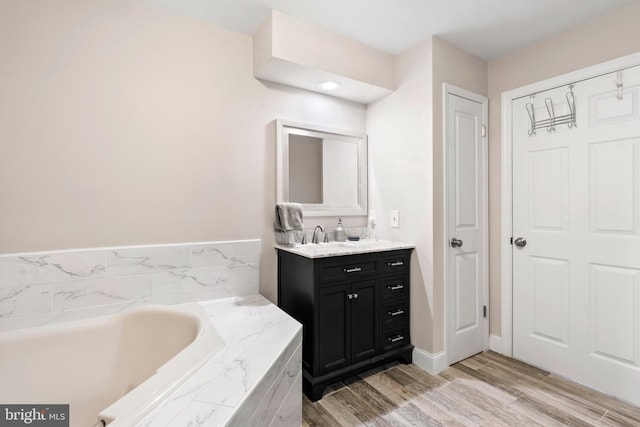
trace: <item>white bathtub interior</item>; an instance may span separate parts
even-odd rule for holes
[[[4,403],[70,403],[71,426],[91,426],[101,418],[113,426],[134,425],[161,400],[225,345],[198,304],[190,303],[171,306],[145,306],[115,315],[104,317],[8,332],[0,334],[0,400]]]

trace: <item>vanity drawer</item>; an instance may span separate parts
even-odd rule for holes
[[[393,348],[402,346],[410,342],[409,335],[409,330],[407,324],[393,328],[385,329],[383,336],[383,341],[382,345],[385,352]]]
[[[409,261],[407,252],[396,252],[382,258],[382,269],[384,274],[391,273],[404,273],[408,271]]]
[[[406,299],[402,299],[400,300],[387,302],[383,304],[383,323],[386,328],[395,325],[406,323],[407,320],[408,306]]]
[[[408,287],[408,279],[403,276],[399,276],[401,277],[387,278],[383,280],[383,298],[389,298],[397,296],[406,296],[409,290]]]
[[[349,257],[339,262],[331,262],[323,263],[320,268],[320,276],[321,282],[331,282],[358,279],[375,276],[378,274],[378,263],[375,258],[367,257]]]

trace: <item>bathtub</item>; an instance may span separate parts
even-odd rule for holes
[[[104,425],[115,427],[135,425],[167,396],[223,347],[224,343],[199,305],[192,303],[170,306],[146,306],[110,316],[0,333],[0,402],[4,404],[70,404],[70,427],[85,427]]]

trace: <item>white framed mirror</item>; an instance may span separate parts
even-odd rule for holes
[[[280,119],[276,121],[277,137],[277,202],[297,202],[303,204],[304,216],[367,216],[367,139],[365,133],[333,129],[322,126],[300,123]]]

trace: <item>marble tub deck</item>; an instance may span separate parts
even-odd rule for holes
[[[199,302],[225,343],[225,347],[140,422],[137,426],[240,426],[255,425],[300,426],[302,417],[301,347],[302,339],[302,328],[300,324],[262,296],[250,296]]]

